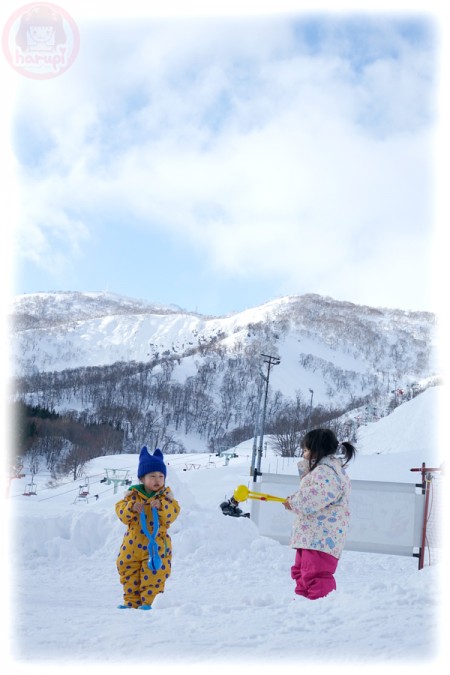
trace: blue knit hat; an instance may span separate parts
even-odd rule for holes
[[[148,451],[147,447],[145,445],[141,450],[139,458],[139,462],[137,474],[139,479],[149,473],[156,472],[161,472],[166,478],[166,467],[163,460],[163,454],[160,449],[156,448],[152,456]]]

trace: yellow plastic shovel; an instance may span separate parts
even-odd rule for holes
[[[285,502],[287,498],[280,497],[258,492],[250,491],[247,486],[243,485],[239,485],[234,492],[234,499],[238,502],[246,501],[248,499],[254,499],[264,501],[270,501]]]

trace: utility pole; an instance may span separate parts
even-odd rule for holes
[[[309,431],[310,424],[312,412],[312,408],[314,392],[311,388],[309,388],[309,392],[311,393],[310,403],[309,410],[307,426],[307,431]]]
[[[264,357],[264,361],[267,365],[267,374],[265,377],[261,371],[261,375],[265,382],[265,390],[264,401],[261,424],[260,431],[257,466],[254,472],[254,478],[261,473],[261,463],[263,447],[264,432],[267,404],[270,373],[271,367],[280,363],[280,358],[268,355],[262,354],[260,355]]]
[[[260,416],[261,403],[262,395],[262,384],[260,381],[258,384],[257,402],[256,407],[255,419],[254,434],[252,450],[252,455],[250,471],[250,476],[253,476],[254,471],[256,463],[257,448],[258,440],[258,436]]]

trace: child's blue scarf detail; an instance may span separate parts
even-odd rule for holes
[[[140,516],[140,520],[142,529],[149,542],[148,546],[149,556],[148,567],[153,571],[158,571],[162,565],[162,561],[158,551],[158,546],[156,539],[159,529],[159,519],[157,509],[152,506],[152,513],[154,526],[153,533],[150,533],[147,526],[147,522],[144,510],[141,511]]]

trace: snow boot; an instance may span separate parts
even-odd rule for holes
[[[152,608],[152,606],[150,605],[142,605],[137,609],[144,610],[151,610]]]

